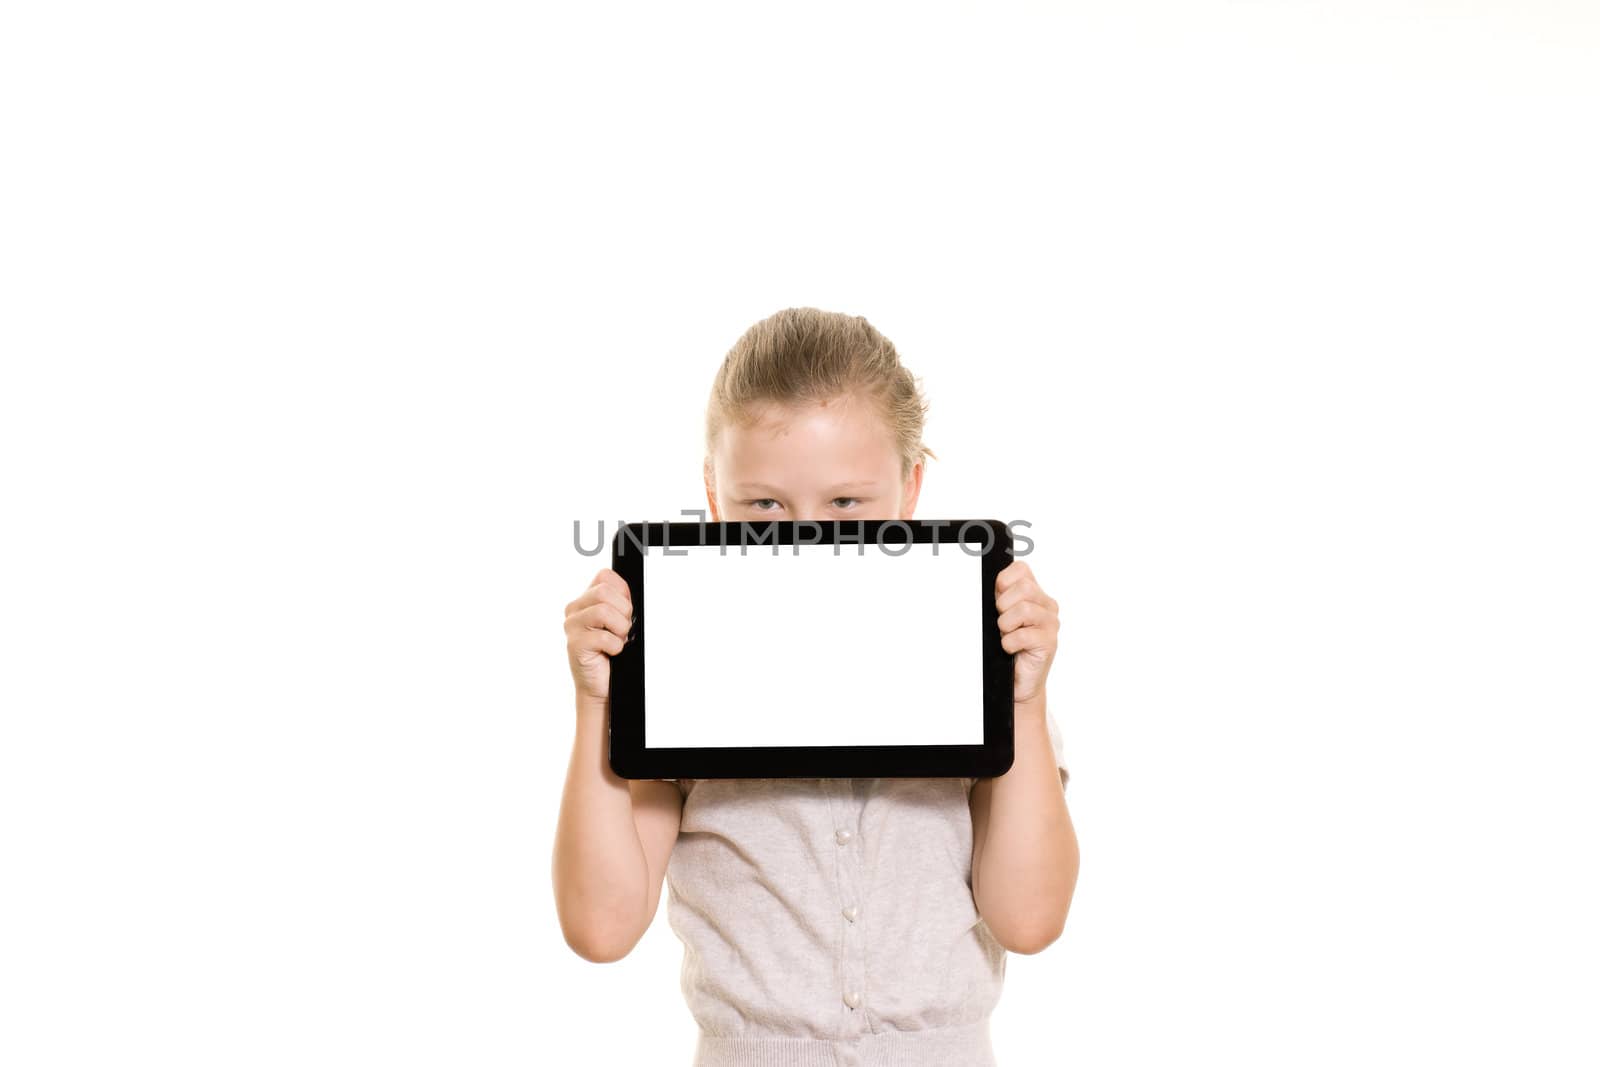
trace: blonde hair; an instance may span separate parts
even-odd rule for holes
[[[892,434],[901,459],[902,478],[907,478],[919,460],[939,457],[921,440],[928,406],[917,377],[902,365],[894,345],[863,317],[801,307],[786,308],[751,326],[727,353],[715,377],[706,412],[706,465],[709,472],[720,434],[730,422],[747,426],[767,404],[794,406],[825,401],[848,395],[863,395],[878,408]]]

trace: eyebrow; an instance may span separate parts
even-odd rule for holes
[[[735,489],[740,492],[749,491],[763,491],[773,493],[779,493],[783,491],[772,486],[761,483],[746,482],[736,484]],[[830,488],[828,492],[833,493],[843,490],[866,488],[875,488],[877,483],[873,481],[858,481],[839,483]]]

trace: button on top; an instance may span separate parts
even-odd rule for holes
[[[838,829],[835,835],[837,842],[842,845],[847,844],[854,836],[851,830],[845,829]]]
[[[842,913],[847,920],[854,922],[858,915],[858,906],[852,905],[844,908]]]
[[[863,998],[860,993],[855,991],[851,991],[844,994],[844,1000],[851,1009],[858,1008]]]

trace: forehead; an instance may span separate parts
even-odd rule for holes
[[[715,457],[719,484],[734,492],[740,482],[759,482],[769,487],[796,491],[811,487],[826,487],[845,481],[867,481],[890,484],[897,480],[899,460],[892,434],[881,412],[859,398],[846,397],[798,407],[767,406],[748,424],[729,423],[723,430]]]

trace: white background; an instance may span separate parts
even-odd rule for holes
[[[573,520],[664,519],[700,505],[701,407],[718,361],[747,325],[787,305],[866,314],[927,384],[934,451],[919,514],[1024,516],[1035,524],[1034,571],[1064,612],[1048,698],[1064,732],[1083,867],[1066,933],[1039,956],[1012,956],[994,1037],[1003,1064],[1594,1063],[1596,981],[1597,439],[1600,21],[1592,4],[1539,2],[652,5],[319,3],[262,5],[16,3],[0,17],[0,994],[0,1060],[10,1064],[687,1063],[694,1031],[676,986],[681,950],[661,916],[626,960],[594,966],[566,949],[553,911],[550,853],[574,715],[560,618],[598,566],[572,549]]]

